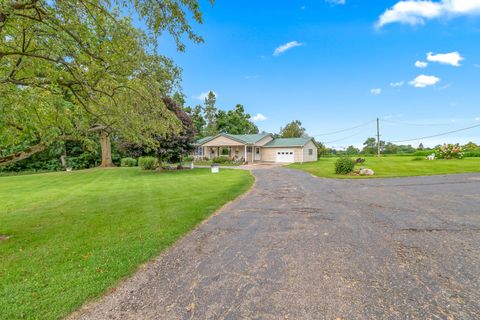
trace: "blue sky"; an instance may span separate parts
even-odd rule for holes
[[[200,1],[204,17],[204,25],[194,25],[196,31],[206,39],[202,45],[187,43],[186,53],[178,53],[169,37],[161,38],[159,52],[170,57],[183,69],[183,89],[189,105],[201,104],[200,95],[211,90],[217,93],[218,106],[223,109],[230,109],[240,102],[251,115],[262,114],[266,119],[255,122],[262,131],[277,132],[281,126],[292,120],[300,119],[310,135],[332,132],[371,121],[377,117],[381,119],[382,139],[394,141],[420,137],[480,124],[480,0],[409,1],[367,0],[246,1],[217,0],[212,7],[208,1]],[[334,146],[361,145],[366,138],[375,134],[375,123],[337,134],[316,137]],[[466,142],[470,140],[480,143],[480,128],[436,138],[407,142],[416,145],[421,142],[429,146],[445,142]]]

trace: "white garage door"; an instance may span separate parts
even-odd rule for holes
[[[284,149],[286,150],[278,150],[276,153],[276,162],[287,163],[293,163],[294,161],[294,150],[288,149]]]

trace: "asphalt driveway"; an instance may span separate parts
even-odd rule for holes
[[[315,178],[306,173],[283,168],[253,170],[258,182],[251,192],[216,215],[97,303],[89,305],[73,317],[83,319],[458,319],[480,319],[480,178],[478,174],[370,180],[332,180]]]

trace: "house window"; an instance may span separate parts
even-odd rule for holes
[[[252,152],[252,147],[251,146],[247,146],[247,152]]]
[[[197,147],[195,151],[195,154],[198,156],[203,156],[203,147]]]
[[[308,155],[311,155],[309,156],[313,155],[313,149],[308,149]]]

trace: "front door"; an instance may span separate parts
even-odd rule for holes
[[[261,156],[260,149],[259,147],[255,147],[255,156],[254,160],[256,161],[260,161],[261,160]]]

